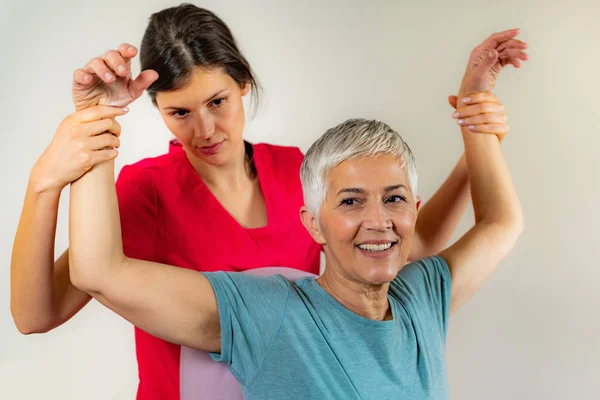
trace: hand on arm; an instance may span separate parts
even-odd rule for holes
[[[60,195],[63,188],[100,162],[115,158],[119,144],[120,125],[96,119],[95,126],[85,119],[89,114],[75,113],[63,121],[50,144],[32,169],[11,257],[11,311],[17,329],[24,334],[46,332],[65,322],[91,299],[87,293],[77,290],[70,281],[67,251],[54,262],[54,243]],[[157,79],[156,71],[143,71],[134,81],[131,77],[131,58],[137,54],[137,48],[123,43],[117,51],[108,51],[101,57],[93,59],[82,69],[75,71],[73,82],[73,100],[78,112],[102,104],[126,106],[142,94],[145,89]],[[106,72],[113,73],[112,77],[107,76]]]
[[[51,143],[38,160],[32,169],[19,224],[14,240],[11,262],[11,310],[15,324],[20,332],[27,334],[46,332],[65,322],[89,301],[89,295],[76,289],[70,282],[67,251],[54,262],[54,249],[59,200],[62,189],[71,182],[77,179],[96,164],[116,157],[119,144],[120,126],[112,117],[126,113],[124,111],[99,107],[73,114],[62,121]],[[103,118],[96,117],[99,111]]]
[[[408,260],[414,260],[427,257],[438,253],[443,250],[464,213],[470,197],[469,192],[469,180],[466,158],[462,156],[449,176],[432,197],[421,209],[418,216],[413,245]],[[514,38],[520,33],[516,29],[493,34],[472,51],[463,80],[462,87],[471,93],[489,91],[495,86],[496,80],[503,67],[509,64],[519,69],[521,61],[527,60],[528,56],[523,50],[527,48],[527,44]],[[507,132],[502,126],[506,120],[503,114],[494,115],[490,114],[485,117],[485,121],[480,117],[474,116],[468,120],[460,118],[459,122],[465,126],[473,126],[469,131],[479,133],[496,134],[501,140]],[[488,57],[489,49],[494,49],[498,54],[498,58],[492,62]],[[450,96],[448,100],[452,108],[457,108],[457,96]]]

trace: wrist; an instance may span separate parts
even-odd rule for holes
[[[29,186],[32,191],[37,194],[44,194],[48,193],[61,195],[60,194],[63,188],[67,185],[62,185],[45,176],[44,175],[41,170],[42,168],[36,164],[32,169],[30,175],[29,182]]]

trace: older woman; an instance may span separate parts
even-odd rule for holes
[[[469,170],[476,224],[452,246],[433,257],[406,265],[420,205],[415,162],[408,146],[396,132],[381,122],[353,119],[327,131],[309,150],[300,169],[306,206],[301,209],[302,222],[315,241],[323,245],[327,269],[320,278],[305,278],[292,282],[278,276],[263,278],[227,272],[203,273],[125,257],[123,253],[112,161],[98,165],[71,187],[70,267],[73,284],[145,331],[165,340],[212,353],[213,358],[227,364],[249,399],[358,399],[388,397],[441,399],[448,396],[444,347],[449,313],[458,308],[477,290],[511,249],[522,228],[522,217],[518,199],[500,150],[499,140],[507,130],[503,107],[492,93],[475,93],[466,81],[459,92],[459,116]],[[494,64],[499,56],[497,50],[490,50],[483,62]],[[480,126],[496,132],[498,136],[475,134]],[[102,119],[90,109],[88,117]]]

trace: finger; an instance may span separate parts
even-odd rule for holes
[[[505,114],[486,113],[470,117],[458,119],[457,124],[467,126],[471,125],[492,124],[507,124],[507,118]]]
[[[111,70],[103,59],[99,58],[93,58],[88,64],[85,69],[86,72],[96,74],[100,79],[109,84],[114,82],[116,78],[115,77]]]
[[[512,39],[520,33],[520,29],[516,28],[516,29],[507,30],[502,32],[494,33],[480,45],[479,44],[478,48],[486,48],[491,49],[497,47],[503,43]]]
[[[499,53],[499,58],[502,59],[516,58],[525,61],[529,59],[529,55],[523,51],[518,49],[506,49]]]
[[[500,64],[503,66],[509,65],[509,64],[516,68],[520,68],[521,64],[519,60],[514,58],[509,58],[511,59],[500,60]]]
[[[129,62],[132,58],[136,56],[138,51],[136,47],[128,43],[123,43],[118,47],[118,51],[127,63],[128,62]]]
[[[474,93],[462,99],[461,102],[465,104],[469,104],[486,103],[490,102],[495,103],[499,103],[498,97],[492,93],[490,91]]]
[[[109,133],[103,133],[92,137],[87,140],[86,145],[87,148],[92,151],[97,151],[102,150],[106,148],[120,148],[120,140],[115,136]]]
[[[94,151],[89,152],[89,158],[87,163],[89,167],[88,169],[102,162],[114,159],[119,155],[118,150],[114,148],[110,148],[106,149]]]
[[[457,96],[452,95],[448,97],[448,101],[451,107],[455,109],[457,108]]]
[[[505,49],[499,57],[500,59],[500,64],[504,66],[510,64],[514,66],[515,68],[519,68],[521,64],[520,60],[527,61],[529,58],[528,54],[520,50],[516,49]]]
[[[504,107],[501,103],[486,102],[470,105],[464,106],[457,111],[457,118],[466,118],[481,114],[488,113],[495,113],[504,114]]]
[[[103,57],[107,65],[111,68],[113,72],[122,77],[128,76],[129,72],[126,62],[118,51],[114,50],[110,50],[105,53]]]
[[[117,116],[126,114],[130,110],[126,107],[115,107],[100,105],[96,106],[93,106],[77,112],[72,115],[73,120],[80,123],[91,122],[106,118],[113,118]]]
[[[482,124],[480,125],[468,125],[468,129],[473,132],[493,134],[504,136],[509,130],[508,125],[504,124]]]
[[[112,135],[112,136],[119,137],[121,133],[121,126],[114,118],[110,118],[111,121],[112,119],[112,124],[106,131]]]
[[[86,137],[92,137],[100,135],[105,133],[114,131],[117,132],[116,134],[120,135],[120,126],[115,126],[116,121],[112,118],[106,118],[99,120],[78,124],[74,132],[76,135],[80,135]]]
[[[159,76],[157,72],[153,70],[146,70],[141,72],[135,80],[131,83],[130,88],[130,93],[134,99],[136,99],[141,96],[146,89],[154,82],[158,79]]]
[[[78,69],[74,71],[73,76],[74,81],[79,84],[84,85],[88,85],[92,83],[93,81],[93,76],[82,69]]]
[[[512,48],[524,50],[528,48],[528,44],[526,42],[516,39],[511,39],[499,45],[497,48],[498,51],[501,52],[505,49],[510,48]]]

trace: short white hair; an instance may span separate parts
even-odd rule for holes
[[[416,162],[411,150],[399,134],[382,121],[359,119],[350,119],[326,131],[308,150],[301,167],[300,174],[305,205],[312,214],[318,219],[319,211],[328,190],[327,179],[332,170],[342,162],[351,159],[372,157],[383,154],[390,154],[398,158],[399,162],[406,170],[412,195],[417,196],[417,171]]]

